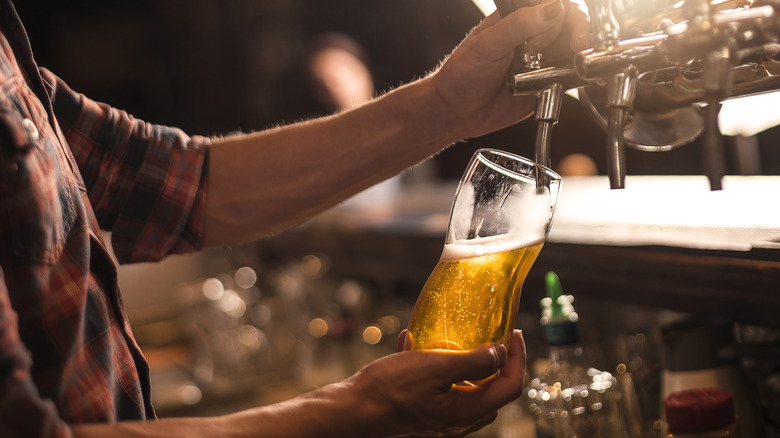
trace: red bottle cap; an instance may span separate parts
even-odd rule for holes
[[[717,389],[692,389],[671,393],[664,400],[664,416],[670,432],[679,433],[702,432],[719,428],[729,425],[734,421],[734,406],[732,394],[728,391]]]

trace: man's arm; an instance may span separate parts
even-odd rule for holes
[[[505,79],[516,46],[527,40],[531,47],[542,48],[555,38],[564,22],[564,6],[558,0],[531,8],[521,9],[501,20],[497,14],[487,17],[434,73],[415,82],[399,88],[355,109],[329,117],[255,133],[212,140],[210,156],[205,245],[220,245],[244,242],[272,233],[301,222],[370,186],[394,175],[427,158],[460,139],[477,136],[508,126],[528,116],[535,106],[535,97],[517,98],[506,90]]]
[[[173,436],[202,437],[236,437],[293,438],[306,437],[363,438],[399,436],[423,436],[426,432],[436,436],[448,433],[459,436],[487,425],[496,417],[499,408],[521,395],[526,359],[522,333],[514,331],[508,351],[502,344],[485,344],[468,351],[455,352],[409,351],[393,354],[376,360],[345,381],[329,385],[285,402],[219,417],[165,419],[154,421],[83,425],[73,426],[74,436],[82,438],[123,437],[169,438]],[[497,372],[496,376],[478,387],[453,385],[464,380],[481,380]]]
[[[535,99],[516,99],[507,92],[504,80],[516,46],[527,39],[532,47],[551,41],[563,24],[563,5],[556,1],[538,7],[520,10],[501,20],[496,14],[483,21],[436,72],[416,82],[393,91],[354,110],[321,119],[252,134],[216,139],[211,143],[205,243],[219,245],[247,241],[298,223],[367,187],[401,171],[462,138],[480,135],[509,125],[531,114]],[[72,426],[76,437],[130,436],[157,437],[183,436],[262,437],[357,437],[445,435],[459,436],[493,421],[499,408],[521,395],[526,358],[522,335],[515,331],[508,350],[502,345],[483,345],[469,351],[455,352],[408,351],[377,359],[350,378],[278,404],[213,418],[177,419]],[[481,379],[496,375],[479,387],[456,386],[459,381]]]
[[[236,243],[263,236],[301,222],[370,186],[392,176],[435,153],[444,145],[457,141],[455,129],[446,131],[435,126],[445,124],[446,120],[440,109],[432,105],[431,88],[415,84],[398,89],[367,104],[356,110],[267,131],[212,140],[210,159],[206,228],[206,245]]]

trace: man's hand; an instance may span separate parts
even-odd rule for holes
[[[458,121],[457,129],[461,129],[463,138],[478,136],[506,127],[529,116],[535,108],[536,97],[515,97],[507,90],[506,77],[517,47],[524,42],[530,52],[540,52],[554,41],[565,26],[570,38],[570,48],[574,51],[584,50],[588,44],[588,21],[585,13],[566,0],[555,0],[532,7],[521,8],[502,18],[498,12],[493,13],[480,23],[431,77],[436,95],[440,98],[442,111],[448,111],[453,119]]]
[[[485,344],[467,351],[406,351],[387,356],[370,364],[345,382],[363,397],[362,404],[380,415],[375,415],[375,434],[368,433],[364,436],[462,436],[490,424],[496,417],[498,409],[521,396],[526,363],[525,346],[521,331],[514,331],[508,349],[500,344]],[[478,386],[468,386],[460,383],[466,381],[477,381],[494,376]]]

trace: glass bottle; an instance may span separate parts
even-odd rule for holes
[[[541,300],[542,314],[541,322],[544,328],[549,348],[549,367],[530,381],[525,394],[529,409],[535,416],[538,438],[567,438],[610,437],[619,438],[627,436],[621,405],[621,396],[616,379],[611,373],[588,366],[579,338],[577,325],[578,316],[573,307],[573,295],[563,295],[560,282],[556,274],[549,272],[546,276],[547,297]]]

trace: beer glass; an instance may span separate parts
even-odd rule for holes
[[[448,230],[441,257],[422,290],[411,315],[404,349],[432,349],[465,350],[486,342],[499,342],[508,345],[519,304],[521,287],[545,240],[551,225],[561,180],[556,173],[527,159],[495,149],[481,149],[476,151],[459,183],[450,214]]]

